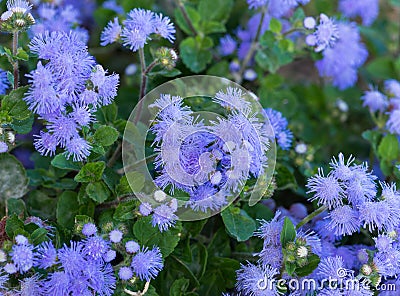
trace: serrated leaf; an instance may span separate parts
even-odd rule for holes
[[[102,177],[102,175],[106,166],[105,162],[101,161],[98,162],[86,163],[75,177],[74,180],[77,182],[91,182],[100,181]]]
[[[238,241],[245,241],[249,239],[253,234],[256,229],[256,223],[245,211],[235,207],[231,206],[224,210],[221,214],[221,216],[225,225],[227,232]]]
[[[4,96],[1,107],[2,110],[6,110],[10,116],[14,119],[21,120],[27,119],[31,115],[31,111],[29,110],[27,105],[23,98],[25,94],[29,87],[28,86],[24,86],[11,91],[8,95]]]
[[[204,70],[209,62],[211,62],[212,58],[212,54],[210,50],[213,46],[213,42],[211,38],[207,37],[202,38],[198,36],[196,38],[192,37],[189,37],[182,41],[180,45],[180,55],[184,64],[193,72],[198,73]]]
[[[24,231],[24,224],[22,220],[16,215],[14,214],[7,218],[5,229],[8,236],[8,237],[13,238],[15,237],[15,235],[20,233]]]
[[[281,232],[280,237],[281,244],[283,248],[285,247],[287,243],[292,242],[296,239],[296,232],[295,227],[292,222],[288,217],[285,217],[283,227]]]
[[[124,202],[120,203],[115,210],[113,217],[116,220],[121,221],[125,221],[133,219],[136,216],[135,211],[138,207],[138,201],[136,200],[130,200],[132,201]]]
[[[11,198],[21,198],[28,190],[28,185],[29,181],[27,177],[25,169],[21,163],[13,156],[7,153],[1,153],[0,156],[0,200],[4,201]]]
[[[46,220],[47,219],[54,219],[55,215],[54,210],[57,206],[57,199],[55,198],[51,198],[48,196],[43,192],[36,190],[29,192],[29,196],[27,200],[27,208],[30,215],[36,216]]]
[[[34,116],[35,115],[31,114],[30,115],[28,118],[21,120],[14,118],[11,123],[10,126],[16,133],[21,134],[27,134],[30,132],[31,132],[34,120]]]
[[[285,264],[285,271],[289,274],[287,275],[292,276],[296,269],[296,264],[287,262]]]
[[[153,227],[151,223],[151,217],[145,217],[140,219],[134,224],[133,229],[133,233],[141,245],[151,248],[155,245],[159,247],[164,258],[173,252],[178,243],[180,239],[180,234],[182,230],[182,224],[178,221],[175,226],[161,233],[157,227]]]
[[[72,170],[79,171],[81,168],[81,166],[79,162],[73,162],[71,158],[69,159],[68,160],[64,154],[59,154],[54,157],[55,158],[51,161],[51,165],[57,168],[68,170]]]
[[[116,129],[110,126],[106,126],[104,125],[99,127],[96,131],[94,135],[94,138],[96,142],[103,146],[110,146],[118,139],[119,133]]]
[[[8,215],[16,214],[17,216],[21,215],[23,216],[26,211],[26,209],[24,201],[20,199],[16,199],[10,198],[12,199],[8,199],[7,205],[8,211]]]
[[[105,183],[101,181],[97,181],[99,182],[93,182],[88,184],[85,191],[86,193],[90,198],[98,203],[101,203],[105,201],[109,198],[111,197],[111,192]]]

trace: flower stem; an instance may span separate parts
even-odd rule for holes
[[[198,33],[191,20],[184,5],[181,0],[177,0],[179,8],[182,13],[183,16],[185,20],[188,25],[194,36],[197,36],[198,34]]]
[[[258,43],[262,28],[265,16],[265,10],[263,10],[261,14],[261,17],[260,22],[258,26],[256,35],[251,44],[251,46],[247,54],[241,63],[239,72],[236,78],[236,83],[240,84],[242,82],[245,69],[245,68],[248,64],[253,56],[258,46]]]
[[[12,64],[13,68],[14,81],[14,85],[13,88],[16,89],[18,88],[19,80],[19,67],[18,60],[14,60]],[[13,33],[12,52],[15,57],[17,55],[18,45],[18,41],[19,33],[20,32],[16,31]]]
[[[298,229],[309,222],[314,218],[326,210],[327,210],[327,208],[326,206],[322,206],[316,210],[302,220],[296,225],[296,229]]]
[[[146,90],[147,78],[145,74],[146,68],[146,64],[145,59],[144,50],[145,49],[141,48],[139,50],[139,55],[141,67],[141,82],[139,100],[140,100],[144,97]]]

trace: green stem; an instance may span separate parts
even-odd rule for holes
[[[190,29],[194,35],[195,36],[199,35],[191,20],[184,5],[181,0],[177,0],[180,11],[181,11],[184,18]]]
[[[253,56],[258,46],[259,36],[260,38],[261,31],[265,16],[265,10],[263,10],[261,16],[260,22],[258,26],[256,35],[251,44],[251,46],[247,54],[241,63],[239,72],[236,78],[236,83],[240,84],[242,82],[245,69],[245,68],[248,64]]]
[[[296,226],[296,229],[298,229],[309,222],[314,218],[326,210],[327,210],[327,208],[326,206],[322,206],[316,210],[312,213],[299,222]]]
[[[135,126],[138,123],[142,109],[143,105],[142,99],[145,95],[147,82],[147,76],[145,75],[146,67],[145,59],[144,50],[143,48],[139,48],[139,56],[141,67],[141,80],[139,98],[137,109],[137,112],[134,121]]]
[[[13,65],[14,84],[14,89],[16,89],[18,88],[19,80],[19,67],[18,60],[14,60]],[[12,51],[14,56],[18,55],[17,54],[18,46],[18,38],[19,34],[16,30],[13,34]]]

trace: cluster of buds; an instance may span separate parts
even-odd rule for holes
[[[32,5],[28,2],[24,0],[7,0],[7,10],[2,14],[0,18],[1,24],[1,30],[8,32],[13,32],[24,31],[26,30],[35,23],[35,20],[30,12]]]
[[[178,56],[175,50],[170,48],[164,47],[160,47],[162,48],[157,49],[154,55],[155,56],[155,60],[156,62],[164,67],[169,70],[173,69],[176,65],[177,59],[178,61]]]
[[[294,264],[298,267],[302,267],[306,266],[309,262],[309,257],[313,254],[311,250],[311,247],[309,246],[304,238],[297,238],[295,242],[289,242],[283,250],[284,258],[285,258],[285,262],[289,263]]]

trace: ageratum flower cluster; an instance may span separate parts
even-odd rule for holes
[[[158,112],[150,131],[155,135],[153,145],[157,154],[155,164],[158,175],[155,179],[155,184],[163,190],[168,189],[172,195],[177,188],[189,194],[190,198],[186,205],[197,211],[207,212],[217,210],[227,204],[226,197],[239,193],[242,187],[250,176],[259,177],[268,166],[266,154],[269,146],[269,139],[264,124],[252,113],[250,103],[243,98],[244,94],[239,89],[229,88],[225,92],[221,91],[216,94],[212,101],[224,108],[228,114],[226,118],[218,116],[208,126],[195,117],[190,107],[185,105],[181,97],[164,94],[148,107],[157,108]]]
[[[117,17],[110,21],[101,34],[101,45],[104,46],[119,41],[121,41],[123,45],[127,47],[134,52],[144,47],[154,34],[155,35],[166,39],[172,43],[175,39],[175,28],[168,17],[164,17],[161,13],[157,14],[149,10],[139,9],[133,9],[127,14],[127,18],[123,21],[123,25],[121,26]]]
[[[133,240],[123,241],[123,231],[115,229],[104,235],[98,234],[96,226],[92,223],[86,223],[82,229],[82,234],[86,237],[81,241],[71,241],[69,245],[65,244],[57,250],[51,241],[46,241],[36,246],[32,245],[24,235],[15,236],[15,242],[9,254],[0,250],[0,293],[10,292],[7,288],[7,281],[17,274],[27,274],[37,268],[47,271],[44,276],[37,273],[21,281],[21,288],[14,295],[35,295],[39,296],[52,295],[112,295],[116,287],[116,279],[113,266],[109,263],[116,258],[116,250],[125,254],[129,266],[118,267],[118,277],[123,281],[127,281],[133,278],[148,281],[155,278],[163,267],[162,256],[159,247],[148,248],[142,247]]]
[[[76,32],[47,32],[39,34],[32,39],[29,46],[32,53],[37,54],[40,60],[37,64],[37,68],[27,75],[29,79],[30,87],[24,99],[27,103],[30,109],[46,121],[46,131],[41,131],[34,143],[36,149],[43,155],[54,155],[58,146],[65,149],[67,158],[72,157],[74,161],[80,161],[88,157],[92,146],[83,136],[81,132],[82,128],[89,127],[94,120],[94,112],[100,107],[111,103],[116,95],[119,78],[118,74],[107,75],[107,71],[97,64],[94,59],[88,52],[87,47]]]
[[[237,272],[236,292],[246,295],[279,295],[276,283],[279,278],[279,271],[285,268],[285,264],[289,261],[301,264],[311,251],[321,259],[318,267],[306,278],[315,280],[317,284],[306,291],[296,290],[286,292],[291,295],[305,295],[310,292],[319,295],[363,295],[370,296],[374,295],[372,288],[381,283],[390,284],[399,284],[400,266],[400,193],[394,184],[381,183],[381,189],[379,195],[375,181],[378,178],[368,171],[365,164],[356,164],[351,156],[347,161],[340,153],[338,159],[333,158],[330,164],[331,168],[330,172],[325,176],[321,168],[318,174],[309,179],[307,186],[313,195],[310,200],[327,209],[328,213],[314,219],[296,231],[296,238],[294,243],[282,249],[281,237],[284,221],[282,213],[295,224],[299,222],[298,217],[291,211],[284,209],[277,210],[273,219],[269,221],[260,221],[261,225],[254,235],[263,240],[263,249],[257,254],[258,260],[257,264],[250,263],[243,265]],[[362,228],[373,237],[373,245],[346,245],[343,237],[359,232]],[[334,289],[325,283],[327,277],[340,283],[363,278],[369,281],[355,290],[344,290],[346,286],[339,286]],[[266,287],[260,284],[260,279],[267,280],[273,284]],[[286,274],[282,277],[289,281],[292,277]],[[287,256],[289,249],[291,257]],[[390,293],[381,295],[395,295]]]
[[[309,17],[305,19],[304,26],[308,29],[315,31],[306,37],[306,42],[309,46],[313,46],[317,52],[322,51],[323,58],[315,63],[320,75],[320,76],[332,78],[332,84],[342,90],[354,85],[357,80],[357,69],[362,66],[366,60],[368,52],[365,46],[361,41],[359,30],[355,23],[350,23],[343,21],[338,22],[324,14],[320,14],[320,23],[316,26],[316,21]]]
[[[81,40],[86,43],[89,39],[89,35],[86,29],[81,27],[82,23],[80,13],[74,6],[70,5],[57,5],[53,3],[42,3],[37,7],[36,11],[38,16],[37,21],[30,29],[31,35],[43,34],[47,31],[51,32],[58,31],[68,33],[72,31],[79,35]]]
[[[400,135],[400,82],[393,79],[384,81],[384,94],[371,86],[370,90],[365,92],[361,98],[364,107],[368,107],[372,113],[378,112],[382,114],[387,115],[386,128],[389,132],[393,134]]]

